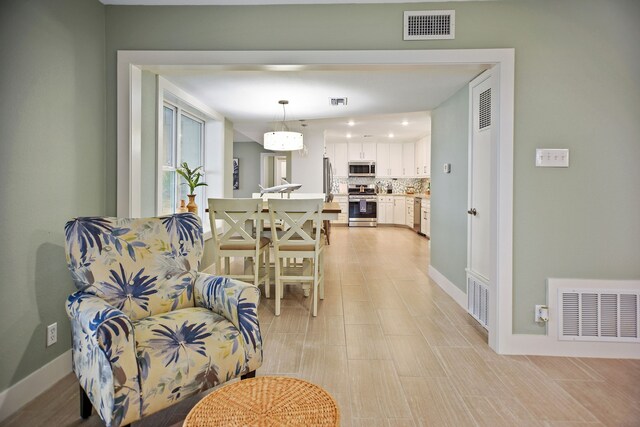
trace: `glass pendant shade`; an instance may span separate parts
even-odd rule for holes
[[[277,102],[283,107],[283,118],[281,124],[280,130],[265,133],[263,143],[264,148],[275,151],[288,151],[299,150],[303,148],[303,134],[299,132],[294,132],[290,131],[286,124],[286,111],[285,106],[289,104],[288,100],[281,100]]]
[[[288,151],[299,150],[303,148],[303,134],[298,132],[284,131],[274,131],[272,132],[268,132],[264,134],[264,148],[276,151]]]

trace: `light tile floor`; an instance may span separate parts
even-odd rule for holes
[[[258,313],[264,337],[264,362],[257,375],[282,375],[299,377],[323,386],[336,398],[341,410],[342,426],[586,426],[640,426],[640,361],[496,355],[486,344],[486,333],[450,297],[428,278],[429,251],[428,241],[407,229],[384,227],[374,229],[333,227],[331,244],[326,251],[326,297],[320,304],[317,318],[310,317],[310,302],[296,285],[287,287],[280,317],[273,316],[273,299],[263,299]],[[1,425],[4,426],[102,426],[96,414],[86,421],[79,420],[77,383],[72,373]],[[196,396],[138,422],[135,426],[180,426],[189,409],[203,396]]]

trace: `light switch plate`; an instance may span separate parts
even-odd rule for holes
[[[569,149],[536,149],[536,167],[569,167]]]

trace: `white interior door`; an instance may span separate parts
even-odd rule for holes
[[[278,156],[274,158],[275,163],[274,178],[275,185],[279,185],[283,184],[282,180],[283,178],[291,180],[286,175],[286,157],[280,157]]]
[[[490,249],[490,231],[491,222],[490,193],[492,154],[493,131],[492,118],[492,88],[493,80],[491,72],[485,72],[471,83],[471,98],[472,126],[469,151],[470,179],[469,185],[468,224],[468,268],[470,273],[482,279],[489,288],[491,254]]]

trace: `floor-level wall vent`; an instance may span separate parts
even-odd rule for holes
[[[430,11],[404,11],[404,40],[424,40],[455,39],[455,10],[432,10]]]
[[[468,312],[486,329],[488,328],[487,324],[488,320],[488,309],[489,293],[488,286],[479,279],[473,276],[469,275],[467,277],[467,284]]]
[[[559,340],[603,341],[616,342],[640,342],[640,291],[632,290],[617,290],[577,289],[559,288],[558,293],[559,314],[558,312],[559,328]]]

